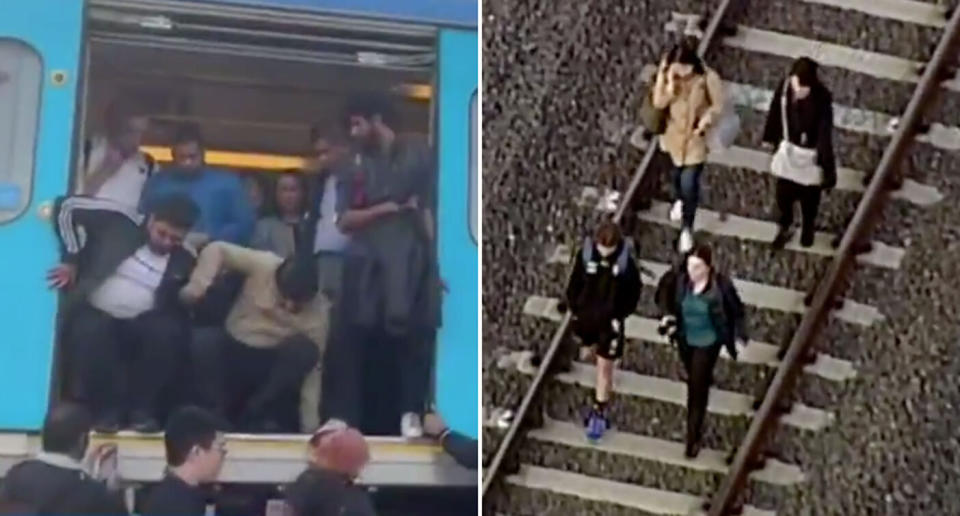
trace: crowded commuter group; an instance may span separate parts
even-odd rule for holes
[[[680,255],[677,263],[659,278],[653,300],[661,315],[658,332],[676,346],[687,377],[687,414],[686,457],[695,458],[700,450],[706,409],[716,361],[723,347],[734,360],[748,340],[744,306],[731,279],[718,269],[711,247],[694,239],[694,223],[700,196],[700,180],[709,156],[730,146],[739,132],[739,120],[729,104],[721,77],[704,63],[691,43],[683,42],[664,54],[640,112],[645,132],[657,138],[660,149],[670,158],[674,199],[668,217],[681,226],[677,245]],[[803,216],[798,244],[802,249],[814,245],[815,223],[822,192],[835,186],[837,173],[832,144],[833,118],[831,94],[818,78],[816,62],[803,56],[795,61],[773,94],[762,138],[763,146],[773,151],[769,171],[776,179],[774,196],[778,230],[770,245],[778,251],[792,241],[793,209],[798,202]],[[587,439],[599,440],[610,426],[608,407],[613,389],[614,365],[625,353],[627,318],[633,314],[641,297],[641,273],[635,260],[636,251],[632,239],[623,235],[618,223],[602,222],[577,250],[561,310],[571,310],[573,331],[582,344],[580,357],[596,359],[596,385],[584,417]]]
[[[156,432],[175,408],[190,403],[209,410],[236,430],[256,432],[312,432],[330,417],[374,434],[419,437],[430,378],[434,337],[440,318],[441,288],[435,250],[434,195],[437,173],[432,149],[417,137],[399,134],[390,100],[376,94],[349,100],[340,121],[316,124],[303,140],[309,156],[303,169],[259,174],[251,179],[205,164],[205,141],[197,125],[179,126],[172,138],[172,164],[159,164],[140,150],[150,120],[123,98],[108,108],[101,133],[84,146],[75,194],[58,199],[53,219],[63,258],[49,273],[50,284],[64,292],[59,324],[65,395],[91,411],[95,430]],[[400,401],[385,406],[394,391]]]
[[[165,462],[160,482],[149,487],[133,506],[122,494],[127,485],[119,469],[118,447],[111,443],[91,444],[90,437],[95,421],[87,407],[71,402],[62,402],[53,407],[45,419],[41,434],[41,452],[12,467],[0,485],[0,514],[21,516],[66,514],[124,516],[132,513],[147,516],[198,516],[209,514],[208,506],[213,506],[217,513],[225,501],[211,487],[217,482],[229,451],[225,433],[226,423],[214,413],[201,407],[186,405],[174,409],[167,419],[164,429]],[[375,516],[377,512],[369,493],[357,481],[370,459],[370,450],[364,434],[341,420],[331,419],[311,433],[307,441],[304,470],[284,490],[285,507],[295,514],[307,516],[331,516],[336,515]],[[448,429],[437,414],[427,414],[424,419],[424,434],[439,440],[445,450],[464,467],[476,469],[477,453],[476,441]],[[263,514],[262,502],[252,502],[240,512],[246,514]]]

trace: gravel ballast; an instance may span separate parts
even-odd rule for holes
[[[563,290],[564,267],[545,265],[546,253],[558,244],[575,242],[602,214],[573,204],[585,184],[624,189],[641,155],[625,142],[643,91],[638,73],[674,37],[661,30],[673,11],[704,13],[701,2],[664,0],[532,1],[484,2],[483,191],[483,395],[485,406],[516,407],[531,378],[496,367],[496,358],[510,350],[544,348],[558,325],[522,314],[523,302],[531,295],[557,296]],[[846,296],[878,307],[887,319],[869,329],[831,320],[816,343],[821,352],[854,361],[859,376],[841,386],[803,378],[798,396],[804,403],[832,410],[838,417],[830,429],[814,434],[781,427],[776,436],[774,451],[786,461],[795,461],[807,476],[807,483],[775,495],[754,492],[754,504],[778,509],[778,514],[960,515],[960,447],[957,410],[960,405],[960,360],[957,350],[960,297],[960,215],[960,155],[921,144],[914,145],[912,178],[940,189],[946,198],[935,206],[920,208],[898,201],[890,203],[876,238],[905,247],[908,252],[899,271],[860,266]],[[733,275],[802,290],[830,261],[790,251],[771,255],[763,245],[706,236]],[[836,36],[830,40],[885,53],[899,40],[879,32],[891,24],[834,23],[817,25],[799,13],[787,23],[773,19],[791,0],[772,0],[744,23],[769,28],[805,27],[790,32],[814,37],[820,29]],[[624,508],[498,485],[484,506],[487,514],[637,514]],[[771,221],[769,180],[755,172],[724,169],[726,183],[706,179],[704,204]],[[895,114],[904,107],[913,87],[831,69],[823,73],[838,103]],[[655,402],[617,398],[614,416],[620,429],[671,438],[683,431],[683,410]],[[727,79],[772,88],[788,61],[722,48],[714,53],[710,63]],[[837,131],[837,158],[848,167],[868,170],[876,166],[888,138]],[[676,379],[678,374],[667,347],[632,342],[627,368]],[[550,382],[542,407],[554,418],[576,421],[589,390]],[[580,464],[583,472],[603,472],[603,454],[592,454],[598,465],[559,447],[530,446],[521,453],[533,464]],[[778,312],[750,310],[752,337],[777,344],[796,318]],[[651,225],[637,225],[643,259],[668,261],[676,231]],[[707,417],[707,446],[725,448],[743,437],[747,419]],[[838,229],[857,203],[857,194],[831,191],[824,202],[823,229]],[[720,363],[717,373],[724,388],[747,387],[758,367]],[[930,41],[929,30],[904,29],[904,48],[895,54],[918,59]],[[949,93],[929,118],[955,124],[960,121],[959,94]],[[738,144],[757,149],[763,114],[746,115]],[[499,441],[495,431],[484,431],[484,457],[489,457]],[[653,468],[632,478],[645,485],[656,480]],[[648,300],[637,311],[653,311]]]

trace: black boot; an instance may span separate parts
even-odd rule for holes
[[[141,433],[155,433],[160,431],[161,427],[155,418],[145,411],[134,411],[131,416],[130,423],[132,430]]]
[[[780,228],[777,234],[772,243],[773,250],[782,250],[789,241],[792,235],[789,228]]]
[[[121,425],[119,412],[111,410],[103,414],[96,422],[93,427],[94,432],[108,434],[114,434],[118,432]]]
[[[815,232],[812,228],[804,228],[802,231],[800,241],[800,245],[805,248],[809,248],[813,245]]]

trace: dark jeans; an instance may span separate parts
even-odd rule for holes
[[[692,229],[694,224],[695,217],[700,195],[700,179],[704,166],[702,164],[679,167],[675,167],[672,172],[672,176],[674,195],[675,200],[679,200],[683,202],[683,208],[682,227],[688,229]]]
[[[144,412],[158,418],[158,403],[163,392],[171,387],[178,375],[178,363],[185,357],[188,333],[183,319],[174,315],[157,311],[151,311],[129,320],[117,319],[89,305],[78,308],[73,318],[68,338],[79,399],[90,408],[97,418],[110,414],[119,416],[128,411]]]
[[[272,419],[290,432],[299,428],[297,412],[300,392],[304,379],[320,358],[316,343],[304,335],[291,336],[272,348],[255,348],[238,341],[221,328],[200,328],[195,330],[191,347],[191,355],[196,385],[196,399],[198,403],[233,421],[249,423],[252,418]]]
[[[821,187],[802,185],[789,180],[778,178],[776,185],[776,201],[778,216],[778,224],[782,230],[789,229],[793,222],[793,209],[796,202],[800,202],[802,215],[802,234],[811,239],[815,231],[815,222],[821,198]]]
[[[703,424],[708,404],[709,392],[713,382],[713,370],[719,354],[720,346],[702,347],[694,347],[681,343],[679,347],[680,356],[687,374],[687,443],[699,442],[702,437]]]
[[[325,379],[323,413],[328,417],[335,417],[357,426],[368,435],[393,435],[399,432],[400,415],[407,412],[423,413],[430,385],[433,359],[433,332],[403,338],[389,335],[384,331],[349,325],[341,325],[329,342],[324,370],[330,376]]]

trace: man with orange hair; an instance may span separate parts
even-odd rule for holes
[[[363,435],[357,430],[340,421],[332,420],[314,432],[309,442],[309,466],[286,490],[286,501],[296,516],[328,516],[348,514],[352,516],[376,516],[372,502],[366,491],[354,482],[369,460],[369,448]]]

